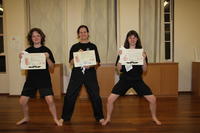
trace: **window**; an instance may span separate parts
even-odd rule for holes
[[[0,72],[6,72],[6,60],[4,48],[4,41],[3,26],[3,0],[0,0]]]
[[[6,64],[5,59],[6,61],[5,56],[0,56],[0,72],[6,72]]]
[[[163,2],[164,8],[164,30],[165,34],[164,35],[165,55],[165,60],[172,61],[174,61],[174,40],[173,33],[174,35],[173,28],[173,15],[174,11],[173,4],[174,6],[173,0],[164,0],[164,4]]]

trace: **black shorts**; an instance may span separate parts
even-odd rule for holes
[[[150,88],[146,85],[142,79],[138,80],[128,80],[120,79],[117,84],[113,87],[112,92],[113,93],[121,96],[125,95],[127,91],[131,88],[133,88],[139,96],[151,95],[153,94]]]
[[[34,98],[36,94],[37,90],[39,90],[40,96],[42,98],[44,98],[46,96],[53,95],[53,91],[52,88],[39,88],[41,89],[33,88],[23,88],[21,95],[24,96],[31,97],[29,98]]]

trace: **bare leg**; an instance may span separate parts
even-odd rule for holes
[[[158,125],[159,125],[163,124],[157,119],[156,112],[156,97],[153,95],[147,95],[149,96],[144,96],[149,103],[151,113],[153,121]]]
[[[56,107],[54,102],[53,97],[52,95],[48,96],[45,96],[45,99],[49,107],[49,109],[53,117],[54,121],[57,125],[57,126],[61,126],[61,124],[58,119],[57,116]]]
[[[29,97],[25,96],[21,96],[19,100],[20,105],[22,106],[22,110],[24,115],[24,118],[17,122],[16,125],[20,125],[28,122],[29,120],[28,106],[28,104],[27,104],[29,100]]]
[[[107,107],[107,114],[106,118],[104,122],[102,122],[102,125],[106,125],[109,121],[110,122],[111,117],[114,106],[114,102],[116,101],[119,96],[120,95],[112,94],[114,93],[110,94],[109,98],[108,96]]]

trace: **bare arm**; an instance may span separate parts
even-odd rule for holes
[[[53,63],[49,57],[49,54],[46,52],[45,54],[47,62],[48,65],[50,70],[53,71],[54,67],[55,64]]]
[[[22,51],[20,54],[19,52],[19,59],[21,59],[23,55]]]
[[[69,62],[72,67],[74,64],[74,60],[72,60],[74,59],[70,60],[70,62]]]
[[[142,67],[144,73],[145,72],[147,71],[147,65],[146,58],[147,56],[145,52],[143,52],[143,57],[144,57],[143,61],[144,63]]]
[[[117,63],[117,70],[119,74],[120,72],[122,68],[122,67],[121,63]]]

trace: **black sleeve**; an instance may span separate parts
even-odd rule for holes
[[[30,51],[31,47],[28,48],[26,48],[25,51],[29,53],[31,53],[31,49]]]
[[[116,67],[119,61],[120,57],[118,54],[117,59],[115,65]]]
[[[50,60],[54,63],[55,63],[55,60],[53,55],[50,49],[48,49],[48,52]]]
[[[145,58],[147,65],[148,63],[148,58],[147,57]]]
[[[74,46],[72,46],[70,50],[69,61],[70,62],[73,58]]]
[[[96,59],[97,62],[100,63],[100,59],[98,51],[96,45],[94,45],[94,47]]]
[[[121,72],[126,72],[125,66],[123,64],[122,67],[120,71]],[[117,59],[115,65],[116,67],[120,59],[120,56],[118,54]]]

